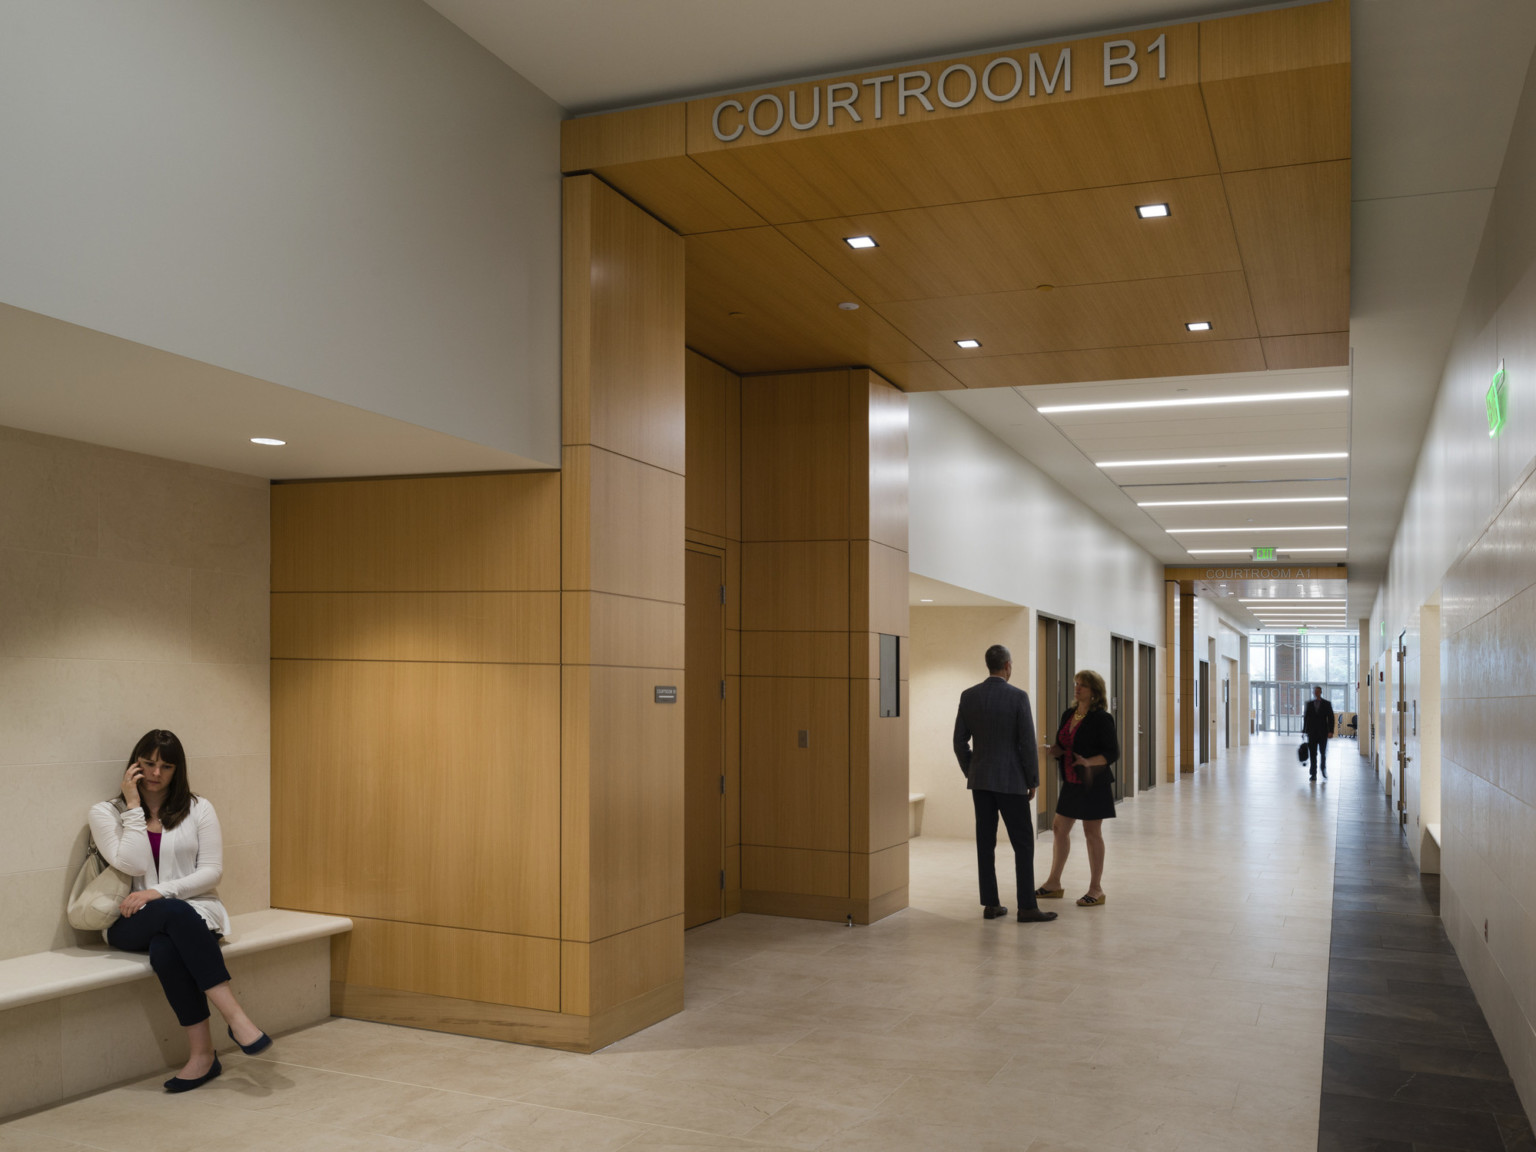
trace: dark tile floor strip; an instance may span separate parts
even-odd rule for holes
[[[1336,862],[1318,1145],[1319,1152],[1536,1152],[1536,1140],[1505,1065],[1439,918],[1439,876],[1421,876],[1399,830],[1394,805],[1383,796],[1380,780],[1351,742],[1334,742],[1333,778],[1314,787],[1334,790],[1337,807]]]

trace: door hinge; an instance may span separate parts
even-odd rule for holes
[[[725,701],[727,693],[727,687],[726,682],[723,678],[720,682],[720,699]]]
[[[726,779],[724,775],[719,776],[719,791],[721,795],[724,795],[726,791]]]
[[[726,875],[725,870],[722,869],[719,873],[719,886],[720,890],[724,890],[726,886]]]
[[[727,589],[725,585],[721,585],[719,589],[719,600],[722,605],[727,603]]]

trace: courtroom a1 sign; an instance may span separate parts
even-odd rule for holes
[[[1165,567],[1164,580],[1247,580],[1252,581],[1275,580],[1338,580],[1347,579],[1347,568],[1343,566],[1266,567],[1237,567],[1223,568]]]
[[[760,137],[771,137],[787,124],[796,131],[808,131],[823,121],[828,128],[837,126],[839,111],[852,123],[862,123],[866,115],[879,122],[891,111],[905,118],[912,104],[928,112],[935,111],[933,99],[949,109],[965,108],[980,96],[999,106],[1014,101],[1027,92],[1027,99],[1073,90],[1073,48],[1066,45],[1047,63],[1049,51],[998,55],[979,71],[966,63],[953,63],[935,73],[933,69],[917,68],[855,81],[840,80],[812,86],[808,107],[801,107],[798,91],[791,89],[786,100],[773,93],[762,93],[745,105],[738,99],[724,99],[713,109],[712,126],[716,139],[728,144],[749,131]],[[1150,71],[1154,54],[1157,79],[1167,78],[1167,37],[1165,32],[1141,48],[1131,39],[1108,40],[1102,44],[1102,86],[1109,89],[1131,84],[1141,76],[1144,63]]]

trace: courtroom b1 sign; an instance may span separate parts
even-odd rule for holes
[[[997,105],[1009,104],[1027,93],[1027,99],[1073,91],[1073,47],[1063,46],[1048,63],[1049,51],[997,55],[979,70],[968,63],[954,63],[942,68],[916,68],[858,80],[840,80],[815,84],[803,98],[800,85],[789,89],[786,97],[765,91],[746,104],[735,98],[720,101],[713,110],[711,124],[715,138],[724,143],[736,141],[749,131],[757,137],[772,137],[785,127],[804,132],[823,124],[830,129],[839,125],[839,112],[845,124],[882,120],[890,113],[905,118],[910,112],[935,112],[935,101],[949,109],[962,109],[980,97]],[[1106,90],[1134,83],[1155,62],[1157,79],[1167,79],[1167,36],[1164,32],[1143,47],[1130,39],[1107,40],[1101,45],[1101,84]]]

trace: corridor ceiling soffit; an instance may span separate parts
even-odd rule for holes
[[[1304,371],[1020,390],[1020,394],[1153,522],[1197,561],[1248,560],[1254,547],[1276,547],[1282,557],[1306,563],[1343,558],[1348,539],[1350,381],[1347,368]],[[1138,404],[1133,408],[1102,408],[1112,404]],[[1056,411],[1092,405],[1088,411]]]
[[[1214,462],[1196,465],[1101,468],[1100,463],[1137,460],[1347,453],[1350,412],[1349,369],[1334,368],[945,393],[945,398],[1069,489],[1072,494],[1167,565],[1220,565],[1250,563],[1254,547],[1279,547],[1281,555],[1302,564],[1335,564],[1347,554],[1317,550],[1350,546],[1349,459]],[[1206,404],[1211,399],[1335,392],[1335,396]],[[1251,629],[1260,626],[1254,615],[1234,606],[1234,618]],[[1159,405],[1108,409],[1099,405]],[[1088,411],[1051,411],[1088,406]]]
[[[1299,567],[1258,565],[1212,566],[1205,568],[1166,568],[1165,579],[1178,580],[1250,631],[1263,629],[1273,633],[1294,632],[1298,627],[1311,631],[1357,631],[1358,625],[1344,605],[1349,578],[1347,566],[1312,565]]]
[[[782,0],[772,5],[721,4],[704,0],[649,0],[644,4],[599,0],[427,0],[430,5],[564,107],[578,113],[645,104],[794,77],[833,75],[887,63],[960,55],[989,45],[1007,45],[1205,17],[1243,6],[1220,0],[1031,0],[961,0],[940,6],[921,0]]]
[[[346,477],[539,469],[538,462],[426,428],[36,313],[0,304],[0,425],[96,444],[154,457],[272,479]],[[286,440],[282,447],[252,444],[253,435]]]
[[[564,125],[563,169],[594,172],[687,236],[690,346],[740,373],[866,363],[911,392],[1328,366],[1347,363],[1349,284],[1349,38],[1346,0],[1326,2],[950,60],[918,69],[891,69],[576,119]],[[1169,216],[1144,220],[1137,208],[1169,204]],[[1135,48],[1136,70],[1124,63],[1105,70],[1105,56],[1127,56]],[[844,238],[866,235],[878,246],[854,251]]]

